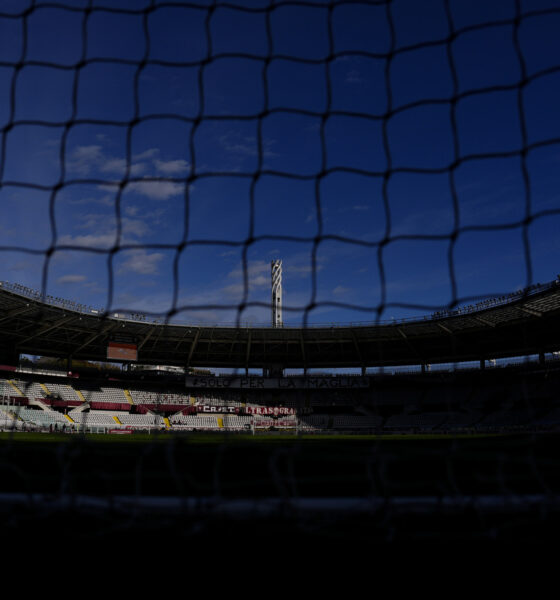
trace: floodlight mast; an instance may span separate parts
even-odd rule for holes
[[[271,272],[272,294],[272,327],[279,328],[283,326],[282,313],[282,260],[276,259],[271,261]]]
[[[272,311],[272,328],[283,328],[282,311],[282,262],[279,258],[271,261],[271,273],[272,301],[271,305]],[[279,364],[272,364],[263,368],[263,376],[268,377],[282,377],[284,368]]]

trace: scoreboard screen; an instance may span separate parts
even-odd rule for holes
[[[137,361],[137,345],[132,343],[126,343],[109,341],[107,349],[107,359],[123,361]]]

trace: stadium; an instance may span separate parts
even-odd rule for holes
[[[15,537],[39,530],[78,538],[107,537],[119,531],[139,540],[168,536],[208,543],[223,531],[263,539],[272,533],[279,539],[396,541],[555,540],[560,509],[557,440],[560,423],[560,279],[558,273],[557,127],[555,115],[560,59],[555,39],[560,9],[553,1],[478,3],[436,0],[420,7],[412,1],[188,3],[133,0],[76,2],[6,2],[0,9],[0,206],[4,218],[0,224],[0,529]]]
[[[488,379],[488,389],[503,377],[513,379],[507,385],[517,389],[513,376],[555,368],[558,355],[560,307],[560,279],[506,297],[427,317],[371,326],[283,328],[278,310],[273,316],[274,328],[206,327],[149,322],[139,314],[135,320],[121,313],[108,317],[60,299],[42,301],[40,293],[18,286],[0,285],[0,301],[4,315],[3,337],[5,361],[4,368],[3,391],[4,404],[15,408],[22,422],[13,420],[12,426],[51,425],[82,429],[96,425],[102,430],[163,428],[192,430],[266,428],[325,430],[414,430],[493,430],[510,426],[556,426],[560,407],[551,404],[556,386],[550,380],[543,405],[534,405],[539,392],[520,389],[504,393],[503,407],[478,400],[478,407],[491,414],[472,413],[473,397],[484,395],[470,390],[473,374]],[[108,359],[143,363],[140,369],[94,373],[73,371],[73,358],[101,362]],[[55,371],[19,366],[19,354],[61,357],[67,371]],[[393,415],[385,420],[372,411],[385,405],[408,411],[408,417]],[[409,366],[408,371],[369,374],[373,367]],[[208,368],[233,368],[235,374],[213,374]],[[162,365],[183,365],[182,374],[167,370]],[[441,392],[426,369],[428,365],[442,386]],[[309,375],[308,369],[325,369],[322,375]],[[463,403],[457,388],[466,373],[469,383],[461,382]],[[299,368],[301,373],[284,376],[285,371]],[[321,412],[329,407],[336,409],[334,415]],[[337,370],[347,368],[349,373],[341,376]],[[440,407],[431,415],[427,406]],[[149,364],[161,366],[150,372]],[[366,414],[354,414],[355,407]],[[349,372],[359,367],[359,375]],[[510,360],[496,366],[500,359]]]

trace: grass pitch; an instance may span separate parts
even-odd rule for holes
[[[94,495],[127,494],[206,496],[216,494],[229,497],[263,497],[289,493],[304,496],[425,495],[460,494],[536,493],[560,490],[560,455],[557,435],[479,435],[475,436],[415,435],[372,436],[368,435],[248,435],[194,434],[72,435],[29,433],[0,433],[0,492],[33,491],[51,493],[61,489]]]
[[[187,434],[183,435],[65,435],[10,433],[0,435],[0,532],[18,537],[37,533],[83,539],[124,534],[139,541],[167,539],[190,540],[212,549],[217,541],[247,539],[255,541],[303,539],[315,543],[319,541],[449,541],[491,539],[535,541],[556,537],[560,530],[560,484],[559,436],[555,435],[460,436],[329,436]],[[243,517],[222,512],[238,503],[246,508]],[[247,516],[247,507],[254,507],[255,513]],[[273,506],[277,512],[262,514]],[[301,506],[317,507],[302,512]]]

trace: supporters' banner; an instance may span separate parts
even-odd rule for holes
[[[244,409],[247,414],[266,415],[295,415],[296,413],[295,408],[289,407],[282,407],[260,406],[251,406]]]
[[[254,406],[240,408],[236,406],[224,406],[202,405],[195,405],[196,411],[200,413],[215,413],[222,414],[226,413],[235,414],[242,414],[265,415],[275,416],[294,415],[296,414],[296,409],[291,407]],[[309,409],[303,409],[299,412],[307,412]],[[186,415],[186,410],[182,412]]]
[[[202,405],[196,405],[195,407],[198,412],[207,413],[232,413],[236,414],[240,412],[239,407],[233,406],[224,406]]]
[[[226,389],[230,388],[249,389],[327,389],[350,388],[369,388],[369,377],[353,376],[294,377],[273,377],[269,378],[259,377],[198,376],[200,377],[187,375],[185,383],[187,388],[201,388]]]

